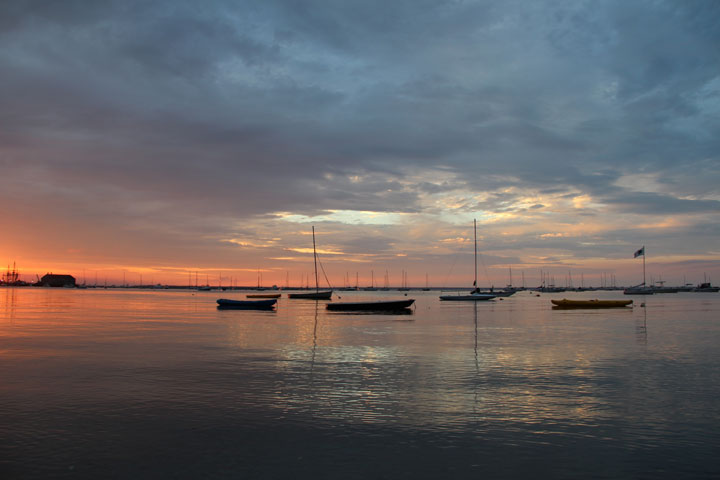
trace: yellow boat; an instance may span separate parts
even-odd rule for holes
[[[557,308],[622,308],[633,304],[633,300],[600,300],[596,299],[592,300],[575,300],[563,299],[561,300],[551,300],[551,303]]]
[[[247,293],[246,298],[280,298],[281,294],[282,293],[270,293],[268,294],[248,294]]]

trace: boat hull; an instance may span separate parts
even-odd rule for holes
[[[272,294],[248,294],[247,293],[246,298],[280,298],[282,294],[278,293],[274,293]]]
[[[372,302],[353,302],[331,303],[326,305],[327,310],[334,311],[384,311],[401,310],[409,308],[414,303],[415,299],[404,299],[402,300],[376,301]]]
[[[312,292],[302,293],[289,293],[287,298],[296,299],[303,299],[324,300],[328,300],[331,298],[333,291],[331,290],[329,291]]]
[[[718,293],[716,292],[720,291],[720,287],[712,286],[710,282],[706,282],[699,285],[691,291],[697,292],[714,293]]]
[[[564,299],[560,300],[551,300],[551,303],[557,308],[623,308],[632,305],[633,300],[573,300]]]
[[[626,295],[651,295],[655,293],[653,289],[649,288],[645,287],[647,288],[627,288],[622,292]]]
[[[223,309],[272,309],[278,301],[276,299],[256,300],[243,300],[221,299],[217,299],[218,308]]]
[[[679,288],[669,287],[654,287],[653,289],[653,293],[656,294],[674,293],[678,293],[679,292]]]
[[[496,297],[508,297],[514,295],[516,292],[516,290],[499,290],[495,291],[482,291],[479,293],[484,294],[492,295]]]
[[[487,301],[496,298],[496,295],[490,294],[471,294],[467,295],[448,295],[439,297],[441,301]]]

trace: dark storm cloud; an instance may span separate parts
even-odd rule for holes
[[[467,203],[465,208],[504,209],[524,192],[590,194],[619,211],[648,214],[711,213],[717,209],[719,132],[720,7],[714,2],[605,2],[589,5],[574,2],[332,1],[103,2],[85,1],[5,1],[0,6],[0,166],[13,174],[0,181],[7,189],[35,189],[38,198],[54,197],[58,203],[86,200],[84,211],[114,207],[137,219],[147,215],[147,224],[193,223],[197,215],[244,218],[282,211],[310,215],[330,210],[422,212],[421,197],[465,190],[475,193],[515,186],[517,193],[491,193],[483,204]],[[625,176],[650,172],[668,189],[666,194],[639,192],[618,185]],[[439,169],[456,179],[431,178]],[[420,179],[413,185],[403,179],[416,173]]]

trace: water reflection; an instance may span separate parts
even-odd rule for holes
[[[315,303],[314,321],[313,324],[313,341],[312,348],[311,367],[310,371],[311,385],[313,380],[312,374],[314,370],[315,360],[317,345],[317,335],[318,317],[318,313],[319,303],[317,300]]]
[[[476,373],[479,374],[478,348],[478,312],[477,303],[474,303],[473,306],[474,328],[474,352]]]
[[[421,294],[411,322],[385,316],[327,314],[323,302],[279,302],[277,311],[217,311],[214,297],[180,292],[149,294],[139,292],[27,291],[6,303],[0,324],[0,425],[4,427],[0,455],[18,477],[44,478],[28,472],[39,465],[51,472],[71,462],[89,478],[95,464],[132,475],[139,472],[121,469],[139,465],[148,478],[167,476],[169,464],[185,477],[225,477],[228,471],[279,478],[304,472],[310,462],[319,468],[312,477],[368,477],[477,476],[477,465],[501,478],[540,473],[550,477],[603,478],[672,477],[668,471],[719,473],[713,450],[720,441],[720,421],[712,415],[720,390],[720,327],[717,322],[720,302],[698,306],[692,298],[647,299],[661,306],[652,311],[653,343],[647,346],[647,310],[634,312],[634,333],[648,348],[636,347],[627,314],[616,312],[554,312],[543,297],[521,296],[491,305],[475,304],[449,307]]]
[[[14,287],[2,287],[5,291],[4,313],[5,319],[8,323],[12,324],[14,322],[16,311],[16,299],[17,301],[16,288]]]
[[[642,310],[642,319],[635,318],[635,324],[636,342],[643,345],[647,346],[647,342],[648,338],[647,333],[647,309],[646,304],[643,303],[639,308],[643,309]]]
[[[413,315],[414,311],[406,308],[407,309],[403,309],[384,311],[364,311],[360,310],[356,311],[334,311],[328,312],[328,315],[337,316],[409,316]]]

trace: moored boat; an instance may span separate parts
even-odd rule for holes
[[[223,298],[217,300],[218,308],[223,309],[223,308],[250,309],[272,309],[277,302],[277,299],[251,300],[244,300],[222,299]]]
[[[492,288],[488,290],[480,290],[479,293],[482,294],[493,295],[496,297],[507,297],[511,296],[517,292],[517,290],[513,289],[505,289],[495,290]]]
[[[651,287],[647,285],[646,280],[646,273],[645,264],[646,260],[645,247],[644,245],[633,254],[633,258],[637,258],[638,256],[642,256],[643,260],[643,282],[638,285],[630,287],[624,289],[623,293],[627,295],[651,295],[655,293],[655,290]]]
[[[600,300],[596,299],[586,300],[581,300],[564,299],[560,300],[551,300],[551,303],[558,308],[619,308],[628,306],[633,304],[633,300]]]
[[[480,293],[473,292],[463,295],[464,294],[450,295],[443,295],[439,297],[441,301],[485,301],[494,299],[497,296],[493,294],[486,294]]]
[[[655,286],[657,287],[650,287],[653,289],[653,293],[657,294],[668,293],[678,293],[680,289],[677,287]]]
[[[712,286],[710,282],[706,282],[701,284],[697,287],[692,290],[696,292],[716,293],[720,291],[720,287],[714,286]]]
[[[627,295],[651,295],[655,293],[654,288],[641,284],[633,287],[629,287],[623,290],[623,293]]]
[[[330,290],[328,291],[305,292],[299,293],[289,293],[287,298],[296,299],[304,299],[325,300],[330,299],[334,291]]]
[[[659,281],[658,280],[657,285],[652,285],[651,288],[653,289],[653,293],[657,294],[664,293],[678,293],[679,291],[679,287],[673,287],[665,286],[665,282],[663,281]]]
[[[248,294],[247,293],[246,298],[280,298],[282,294],[278,293],[269,293],[267,294]]]
[[[477,247],[476,220],[474,220],[474,275],[475,275],[473,283],[474,288],[469,294],[443,295],[439,297],[441,301],[485,301],[493,299],[498,295],[490,293],[482,293],[477,286]]]
[[[326,306],[327,310],[334,311],[386,311],[401,310],[409,308],[414,303],[415,299],[403,299],[399,300],[388,300],[378,301],[356,302],[340,302],[328,303]]]
[[[313,225],[312,229],[313,251],[315,286],[315,292],[291,293],[288,294],[288,298],[293,299],[327,300],[331,298],[333,290],[321,291],[319,289],[317,266],[318,259],[317,256],[315,238],[315,231]]]

